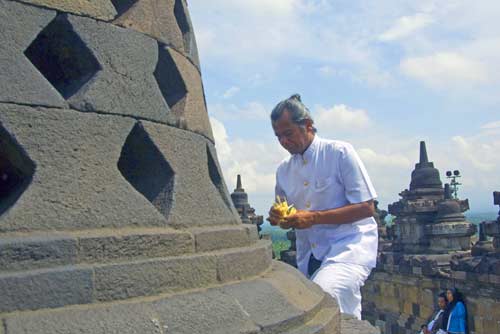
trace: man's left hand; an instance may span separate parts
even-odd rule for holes
[[[284,222],[280,223],[280,227],[287,229],[289,228],[302,229],[308,228],[314,225],[315,216],[315,212],[309,211],[298,210],[295,214],[289,216],[284,219]]]

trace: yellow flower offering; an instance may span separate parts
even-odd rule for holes
[[[286,198],[282,200],[279,195],[275,198],[278,200],[273,204],[273,208],[279,211],[280,215],[280,218],[283,219],[290,215],[292,215],[296,213],[297,212],[296,208],[293,207],[293,204],[291,205],[288,204]]]

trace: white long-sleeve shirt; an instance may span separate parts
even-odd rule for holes
[[[321,139],[316,134],[313,142],[302,155],[298,154],[293,155],[283,161],[278,168],[276,174],[276,195],[284,197],[299,210],[324,210],[338,208],[350,204],[360,203],[376,198],[376,193],[364,166],[358,155],[350,144],[340,141]],[[307,229],[296,229],[297,245],[297,262],[299,270],[307,276],[309,258],[312,253],[317,260],[357,264],[373,268],[376,264],[378,241],[377,224],[372,216],[349,224],[331,224],[315,225]]]

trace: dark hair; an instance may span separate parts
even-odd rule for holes
[[[300,126],[305,126],[306,121],[309,120],[314,125],[314,121],[308,108],[302,103],[301,98],[299,94],[294,94],[287,99],[286,99],[278,103],[273,109],[270,116],[272,123],[276,121],[281,117],[285,110],[289,112],[292,122]],[[312,128],[315,133],[317,131],[315,127]]]
[[[442,298],[447,302],[448,302],[447,297],[445,292],[441,292],[440,294],[439,292],[438,298]]]

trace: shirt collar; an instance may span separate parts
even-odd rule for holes
[[[304,152],[301,156],[301,154],[297,154],[297,156],[303,160],[304,162],[311,161],[314,153],[318,150],[319,145],[319,141],[320,141],[319,137],[315,134],[313,140],[309,146]]]

